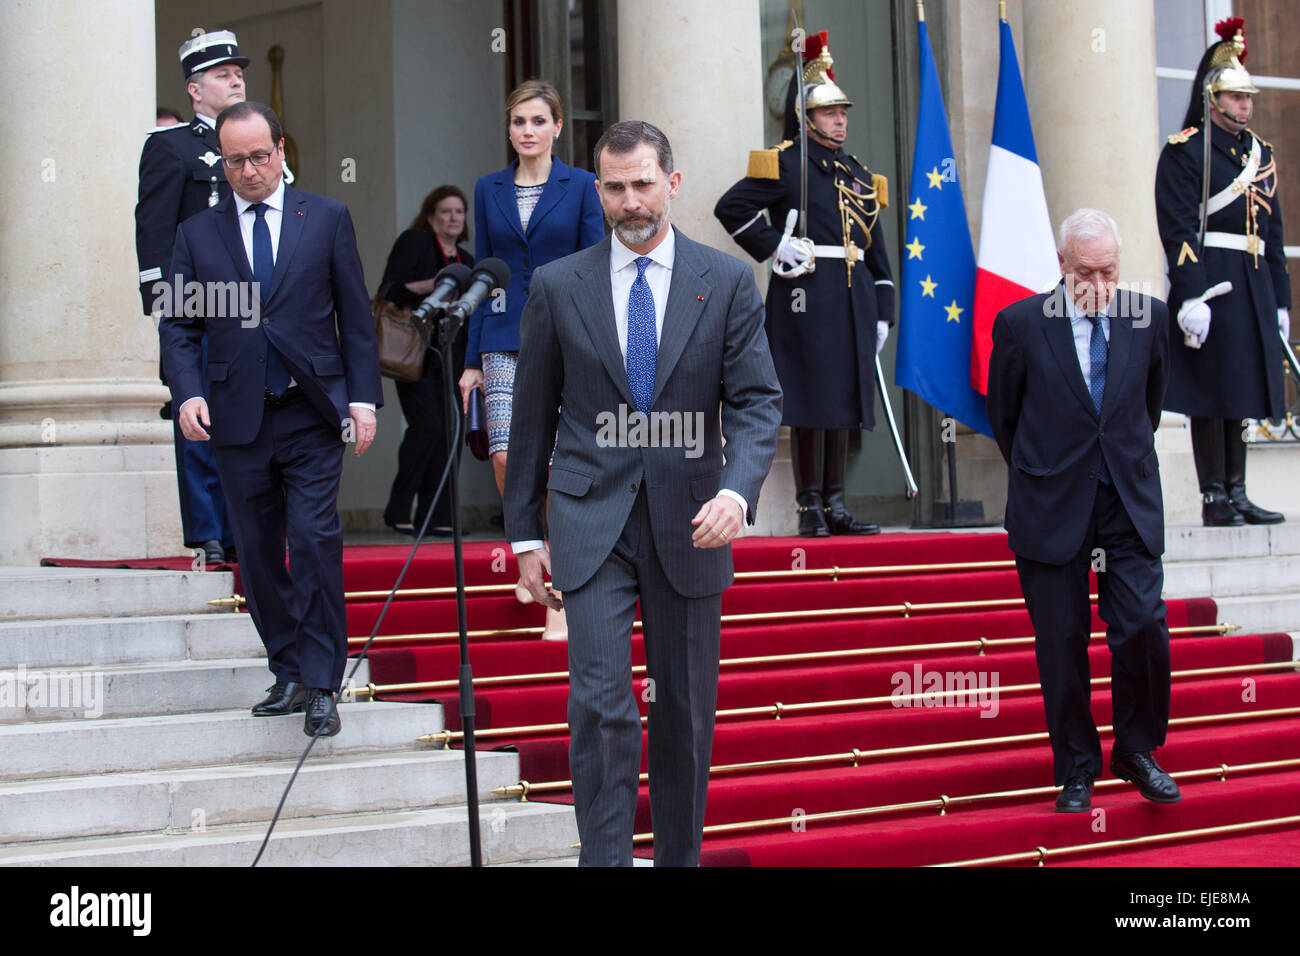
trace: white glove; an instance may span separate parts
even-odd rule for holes
[[[876,354],[879,355],[887,341],[890,328],[889,323],[883,320],[878,320],[877,327],[877,331]]]
[[[1199,348],[1207,338],[1210,326],[1211,314],[1210,308],[1204,301],[1197,300],[1184,303],[1179,312],[1177,320],[1180,327],[1185,334],[1185,341],[1188,346],[1194,348]]]
[[[781,241],[774,254],[777,261],[792,268],[806,267],[814,260],[810,241],[787,234],[783,236]]]
[[[1290,329],[1289,310],[1285,308],[1280,308],[1277,310],[1278,320],[1278,327],[1282,337],[1288,341],[1290,340]]]

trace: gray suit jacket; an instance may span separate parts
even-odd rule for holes
[[[640,486],[644,483],[655,546],[669,583],[685,598],[721,593],[734,580],[731,548],[694,549],[691,519],[724,486],[744,496],[750,507],[749,522],[774,455],[781,410],[781,393],[763,328],[764,309],[750,268],[733,257],[688,239],[678,229],[674,264],[659,346],[652,414],[659,413],[659,423],[683,422],[673,434],[685,439],[685,422],[702,426],[693,447],[646,447],[632,428],[611,445],[611,422],[630,421],[635,405],[616,331],[610,277],[610,239],[535,270],[521,321],[521,347],[516,375],[505,492],[505,528],[508,541],[542,539],[547,489],[553,586],[564,592],[583,585],[611,553],[624,527]],[[546,466],[555,441],[549,479]]]

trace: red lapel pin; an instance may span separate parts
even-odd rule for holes
[[[697,295],[697,300],[703,302],[705,298],[701,295]]]

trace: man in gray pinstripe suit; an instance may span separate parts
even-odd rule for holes
[[[546,570],[563,596],[569,631],[571,770],[583,865],[630,865],[642,740],[637,694],[649,703],[649,768],[656,865],[698,865],[717,697],[721,594],[734,578],[730,541],[753,514],[760,488],[774,457],[782,397],[763,330],[764,309],[749,267],[672,229],[668,208],[681,183],[666,137],[648,122],[628,121],[610,126],[594,147],[598,191],[614,234],[595,246],[535,270],[524,314],[505,490],[506,535],[518,557],[522,580],[537,600],[558,609],[562,602],[542,581]],[[648,679],[633,686],[629,637],[640,598]],[[550,552],[544,544],[543,516],[549,488]]]

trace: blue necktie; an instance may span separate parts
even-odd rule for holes
[[[652,259],[644,256],[636,259],[638,273],[629,293],[626,362],[628,379],[638,411],[648,415],[653,396],[657,361],[657,341],[654,300],[644,272]]]
[[[257,203],[248,207],[255,212],[252,247],[253,275],[259,286],[261,304],[265,304],[273,276],[274,261],[269,227],[265,219],[267,207],[264,203]],[[289,386],[290,377],[281,355],[267,339],[266,379],[265,387],[276,395],[281,395]],[[265,325],[262,330],[265,336]]]
[[[1108,345],[1101,322],[1102,316],[1094,314],[1089,316],[1092,326],[1090,341],[1090,391],[1096,410],[1100,416],[1106,381],[1106,369],[1108,354]],[[1104,484],[1110,484],[1110,477],[1103,454],[1100,461],[1099,480]]]

